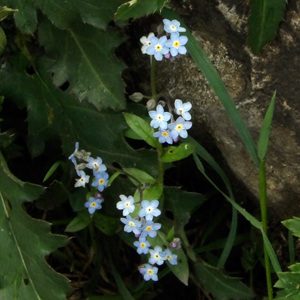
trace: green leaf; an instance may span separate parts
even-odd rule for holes
[[[107,235],[113,235],[121,228],[120,219],[118,218],[107,216],[101,213],[95,213],[93,216],[93,223],[95,226],[97,228],[102,232]]]
[[[170,146],[164,149],[163,152],[161,159],[164,162],[172,162],[180,160],[185,158],[192,154],[194,152],[195,146],[192,144],[184,143],[182,143],[178,146]]]
[[[23,32],[27,34],[33,34],[37,27],[37,15],[35,6],[34,1],[30,0],[23,1],[13,0],[4,0],[2,4],[6,5],[15,9],[18,11],[14,14],[14,18],[16,26]]]
[[[282,224],[286,227],[291,231],[292,231],[293,235],[299,237],[300,239],[300,218],[294,217],[292,218],[294,219],[290,219],[283,221],[282,220]]]
[[[300,297],[300,263],[298,263],[293,265],[289,266],[290,272],[283,272],[277,273],[279,280],[275,283],[274,287],[279,288],[284,290],[282,290],[277,292],[277,297],[274,299],[278,300],[282,300],[286,299],[291,300],[298,300]]]
[[[80,211],[82,212],[78,212],[77,216],[69,223],[65,230],[67,232],[76,232],[81,230],[87,227],[92,221],[91,215],[86,211]]]
[[[147,143],[151,146],[155,148],[161,148],[161,145],[155,137],[153,137],[154,130],[150,125],[150,124],[141,118],[135,115],[128,113],[124,113],[124,116],[127,123],[129,127]]]
[[[56,300],[65,299],[67,293],[69,289],[68,280],[63,276],[55,272],[46,262],[44,257],[54,251],[58,248],[64,246],[68,241],[67,237],[50,234],[50,225],[44,221],[34,219],[27,215],[22,205],[22,202],[35,200],[45,190],[40,186],[22,182],[11,174],[1,153],[0,154],[0,204],[2,207],[0,210],[0,252],[1,250],[0,263],[1,272],[0,279],[0,291],[1,299],[10,299],[21,300],[25,299],[40,300]]]
[[[261,51],[265,44],[272,40],[275,36],[277,32],[279,23],[283,20],[285,7],[286,5],[286,0],[251,0],[250,3],[251,10],[250,12],[250,16],[248,21],[249,25],[249,34],[248,41],[251,47],[252,51],[256,54]]]
[[[83,23],[89,24],[97,28],[102,29],[106,29],[109,22],[113,20],[114,14],[119,6],[124,2],[121,0],[111,0],[107,1],[91,0],[69,0],[65,1],[57,0],[35,0],[36,4],[41,10],[57,27],[61,29],[65,29],[70,28],[73,24],[78,22],[81,19]]]
[[[276,95],[276,91],[273,96],[264,118],[263,125],[259,137],[257,149],[258,157],[260,160],[264,160],[265,156],[266,156],[269,139],[272,121],[274,111]]]
[[[129,175],[129,179],[136,185],[145,184],[145,183],[152,184],[156,183],[156,180],[150,175],[142,170],[141,170],[134,168],[123,168],[123,171],[127,174]]]
[[[1,26],[0,28],[0,55],[2,54],[7,43],[7,41],[5,33],[2,28]]]
[[[227,276],[220,270],[209,265],[203,261],[199,261],[194,264],[194,274],[196,283],[204,288],[206,292],[211,293],[216,299],[221,300],[240,300],[253,299],[255,295],[252,290],[242,283],[239,279]]]
[[[166,0],[132,0],[125,3],[119,7],[117,12],[115,15],[115,19],[123,20],[127,20],[131,18],[135,18],[134,19],[142,17],[159,11],[159,13],[168,1]]]
[[[68,81],[70,85],[68,91],[74,93],[80,101],[87,100],[100,110],[105,108],[120,109],[125,109],[124,84],[121,78],[121,74],[125,67],[114,55],[114,49],[123,41],[114,30],[108,30],[106,33],[96,29],[91,26],[80,23],[67,30],[60,30],[56,28],[48,21],[44,20],[39,26],[39,42],[45,47],[48,54],[55,58],[55,62],[49,69],[53,74],[53,81],[55,85],[59,87]],[[61,45],[57,48],[57,41]]]
[[[186,45],[188,52],[192,57],[207,80],[211,87],[215,92],[225,109],[228,116],[234,125],[245,145],[255,164],[259,167],[259,161],[257,155],[256,148],[252,138],[245,124],[234,103],[230,97],[223,82],[217,72],[213,65],[191,33],[186,27],[180,18],[175,12],[169,10],[163,9],[162,16],[169,19],[176,19],[180,21],[182,27],[186,28],[185,34],[188,38],[188,42]]]
[[[28,108],[28,141],[31,152],[33,156],[39,155],[44,149],[45,141],[54,136],[59,136],[62,141],[62,145],[64,152],[67,158],[74,150],[75,141],[80,141],[80,149],[84,149],[92,152],[94,156],[100,156],[106,164],[111,164],[117,162],[123,167],[130,167],[134,166],[145,171],[153,176],[157,175],[157,156],[156,152],[145,149],[134,151],[121,137],[126,125],[122,114],[113,112],[99,112],[91,105],[87,103],[80,103],[69,94],[58,89],[55,89],[52,83],[50,74],[45,69],[46,61],[38,61],[37,64],[38,73],[29,76],[17,60],[16,64],[0,70],[0,93],[16,103],[19,108]]]

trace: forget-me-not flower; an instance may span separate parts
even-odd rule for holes
[[[108,179],[109,175],[105,172],[101,172],[97,171],[99,172],[95,172],[95,179],[91,185],[94,187],[97,187],[98,191],[101,192],[102,192],[107,184]]]
[[[121,221],[124,225],[125,223],[124,230],[124,231],[129,233],[132,232],[135,234],[140,234],[141,230],[140,230],[142,223],[139,221],[134,219],[129,215],[127,215],[126,218],[121,218]]]
[[[92,214],[97,210],[98,210],[102,208],[102,200],[98,199],[93,198],[95,197],[90,197],[88,201],[88,202],[85,203],[85,207],[88,208],[89,213]]]
[[[133,212],[135,208],[134,202],[134,198],[131,196],[126,197],[125,195],[121,195],[119,196],[121,200],[116,205],[116,206],[119,210],[123,210],[123,216],[126,216]]]
[[[150,265],[149,264],[145,264],[144,267],[139,269],[140,272],[143,276],[145,281],[149,281],[151,278],[154,281],[158,281],[158,275],[157,277],[158,268]]]
[[[149,259],[149,263],[153,265],[155,264],[160,265],[162,265],[164,263],[165,257],[164,252],[163,252],[161,247],[159,246],[155,246],[155,248],[150,250],[151,257]]]
[[[166,142],[169,144],[173,144],[173,139],[170,131],[166,129],[166,130],[159,129],[161,130],[158,131],[153,133],[153,136],[157,138],[158,138],[159,142],[160,143],[162,144]]]
[[[168,125],[168,123],[167,123],[171,118],[171,113],[167,112],[164,112],[164,110],[162,106],[161,105],[157,105],[156,111],[154,110],[149,111],[149,115],[152,119],[151,124],[150,122],[151,127],[156,128],[161,128],[162,130],[167,129]]]
[[[140,254],[148,254],[149,252],[149,247],[151,246],[149,242],[144,238],[140,238],[139,241],[135,241],[134,244],[135,247],[137,247],[137,253]]]
[[[186,48],[184,45],[187,43],[188,39],[186,36],[180,36],[178,32],[172,32],[171,35],[170,40],[167,41],[165,45],[169,48],[170,48],[170,52],[173,57],[177,56],[178,52],[180,54],[185,54],[187,53],[187,49]]]
[[[154,36],[150,38],[150,42],[151,44],[148,48],[147,46],[146,53],[149,55],[154,55],[155,59],[159,61],[160,61],[163,59],[163,55],[169,53],[169,48],[165,46],[166,40],[167,42],[167,38],[166,36],[162,36],[162,37],[158,39],[158,38]]]
[[[75,187],[85,187],[85,184],[89,182],[89,180],[90,176],[85,174],[85,172],[81,170],[82,171],[79,171],[77,172],[80,177],[79,179],[76,179]]]
[[[164,256],[165,260],[166,260],[172,265],[177,265],[177,260],[178,256],[174,254],[168,249],[167,248],[164,252]]]
[[[72,162],[75,166],[75,167],[77,166],[76,155],[78,153],[79,147],[79,142],[76,142],[75,144],[75,148],[74,152],[70,155],[68,159],[72,161]]]
[[[144,36],[140,38],[140,41],[143,45],[141,49],[141,50],[143,54],[146,54],[146,51],[149,46],[151,46],[150,38],[154,37],[154,33],[150,32],[148,35],[148,37]]]
[[[87,160],[88,164],[87,162],[86,167],[93,170],[94,176],[96,171],[97,173],[98,171],[103,172],[107,170],[106,166],[103,164],[102,163],[102,159],[99,157],[98,157],[95,159],[91,157],[88,157]]]
[[[187,130],[191,128],[192,126],[192,122],[186,121],[185,121],[183,117],[179,117],[176,121],[177,122],[169,124],[169,128],[171,131],[173,138],[177,138],[179,136],[183,138],[187,138],[188,135]]]
[[[191,116],[189,112],[187,112],[191,109],[192,105],[190,102],[184,103],[180,99],[176,99],[175,102],[175,108],[176,114],[177,114],[181,116],[187,121],[191,120]]]
[[[161,228],[161,224],[159,223],[155,223],[152,221],[147,221],[145,225],[141,228],[141,233],[140,237],[143,238],[147,238],[145,237],[150,236],[152,238],[153,238],[157,235],[157,231]]]
[[[180,22],[176,20],[173,20],[171,21],[167,19],[163,19],[164,26],[164,30],[168,33],[179,32],[185,32],[186,30],[185,28],[181,27],[180,26]]]
[[[150,202],[147,200],[143,200],[141,203],[141,209],[139,212],[139,216],[142,217],[146,217],[144,218],[148,221],[152,221],[153,219],[153,217],[158,217],[161,213],[161,211],[157,208],[159,204],[159,201],[157,200],[153,200]]]

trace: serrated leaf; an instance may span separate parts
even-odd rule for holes
[[[161,159],[164,162],[172,162],[177,161],[183,159],[187,157],[193,153],[195,149],[195,145],[186,143],[182,143],[178,146],[170,146],[164,149],[163,152]]]
[[[282,224],[290,230],[293,234],[294,235],[300,238],[300,218],[294,217],[292,218],[294,219],[290,219],[283,221],[282,220]]]
[[[230,277],[226,275],[220,270],[209,265],[203,261],[199,261],[194,264],[194,268],[193,272],[195,277],[196,283],[202,286],[205,290],[207,292],[211,293],[216,299],[221,300],[240,300],[253,299],[255,295],[252,290],[245,285],[237,278]]]
[[[121,78],[121,73],[125,69],[125,65],[116,59],[114,53],[114,49],[123,41],[114,30],[109,30],[105,32],[96,29],[89,25],[79,24],[67,30],[59,30],[46,20],[39,25],[39,38],[40,42],[46,49],[48,53],[56,59],[55,63],[51,66],[50,71],[53,72],[53,82],[58,87],[68,82],[70,85],[68,90],[76,95],[80,101],[87,100],[100,110],[105,108],[120,109],[125,109],[124,84]],[[56,47],[59,40],[60,47]]]
[[[166,0],[132,0],[125,3],[119,7],[117,12],[115,15],[115,19],[124,20],[126,20],[130,18],[134,18],[134,19],[142,17],[162,10],[165,5],[168,1]]]
[[[124,113],[124,116],[127,123],[130,128],[147,143],[151,146],[155,148],[161,148],[161,144],[159,144],[158,140],[154,137],[153,136],[154,131],[150,124],[141,118],[135,115],[128,113]]]
[[[282,290],[277,292],[277,297],[274,299],[279,300],[287,299],[290,300],[298,300],[300,297],[300,263],[299,263],[292,265],[289,267],[290,271],[288,272],[281,272],[277,273],[277,275],[279,279],[274,286],[274,287],[284,289]]]
[[[107,112],[99,112],[92,106],[87,103],[80,103],[70,95],[60,90],[53,87],[50,75],[45,69],[46,61],[39,61],[37,67],[40,73],[38,74],[28,75],[20,66],[14,65],[5,69],[0,70],[0,93],[16,103],[20,107],[28,107],[28,116],[29,144],[31,153],[35,156],[41,153],[44,149],[45,141],[55,135],[61,136],[64,152],[67,157],[74,151],[74,146],[76,141],[80,141],[80,148],[88,151],[92,151],[93,156],[100,156],[106,164],[111,164],[116,161],[123,167],[130,167],[134,166],[145,171],[155,177],[157,173],[157,155],[154,151],[144,150],[135,151],[120,137],[126,126],[126,124],[121,113]]]
[[[76,22],[81,18],[83,22],[94,26],[100,29],[106,29],[109,22],[113,20],[114,13],[115,13],[118,7],[124,1],[120,0],[111,0],[107,1],[91,0],[69,0],[65,1],[57,0],[36,0],[36,4],[42,11],[58,28],[65,29],[69,27]]]
[[[33,201],[45,190],[40,186],[22,182],[11,174],[1,153],[0,154],[0,207],[0,240],[1,238],[0,249],[1,253],[0,260],[1,275],[0,276],[0,293],[1,299],[6,299],[21,300],[25,299],[40,300],[57,300],[64,299],[69,289],[68,280],[64,277],[53,270],[46,262],[44,257],[60,247],[64,246],[68,240],[66,237],[51,234],[49,224],[41,220],[37,220],[33,219],[26,214],[22,206],[22,202],[27,201]]]
[[[17,11],[14,15],[14,19],[17,27],[23,32],[27,34],[31,34],[36,30],[37,26],[37,17],[36,8],[33,0],[17,1],[19,0],[3,0],[1,4],[2,4],[17,10]]]
[[[265,44],[272,40],[275,36],[277,32],[279,23],[283,20],[284,12],[286,4],[286,0],[251,0],[250,3],[251,10],[249,20],[249,36],[248,41],[250,45],[253,52],[257,53],[261,51]]]

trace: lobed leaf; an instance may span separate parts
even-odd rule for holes
[[[80,101],[87,100],[100,110],[105,108],[120,109],[125,109],[124,84],[121,78],[121,74],[125,66],[116,59],[113,50],[123,41],[114,30],[109,30],[105,32],[100,31],[88,25],[85,25],[80,23],[67,30],[60,30],[56,28],[48,21],[44,20],[39,27],[39,41],[46,49],[49,54],[55,58],[55,62],[49,69],[53,74],[53,81],[56,86],[59,87],[67,82],[69,83],[69,91],[76,94]],[[56,47],[59,40],[60,46]]]
[[[0,263],[1,272],[0,279],[0,293],[1,299],[8,299],[21,300],[25,299],[40,300],[56,300],[65,299],[67,293],[69,289],[68,280],[63,276],[55,272],[46,262],[44,257],[60,247],[64,246],[68,241],[67,237],[50,234],[50,225],[43,221],[34,219],[27,215],[22,206],[22,202],[35,200],[45,190],[40,186],[22,182],[11,174],[1,153],[0,154],[0,175],[1,179],[0,184],[0,205],[3,209],[0,209],[0,252],[1,250]]]
[[[283,20],[285,7],[286,5],[286,0],[251,0],[250,3],[251,10],[249,20],[248,19],[249,27],[249,33],[248,42],[253,52],[256,54],[261,51],[265,44],[272,40],[276,35],[278,28],[279,23]]]

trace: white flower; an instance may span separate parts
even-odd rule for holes
[[[149,33],[148,37],[144,36],[141,39],[140,37],[140,41],[143,45],[141,49],[142,53],[145,54],[146,54],[146,51],[149,46],[151,46],[150,38],[154,36],[154,33],[150,32],[152,33]]]

